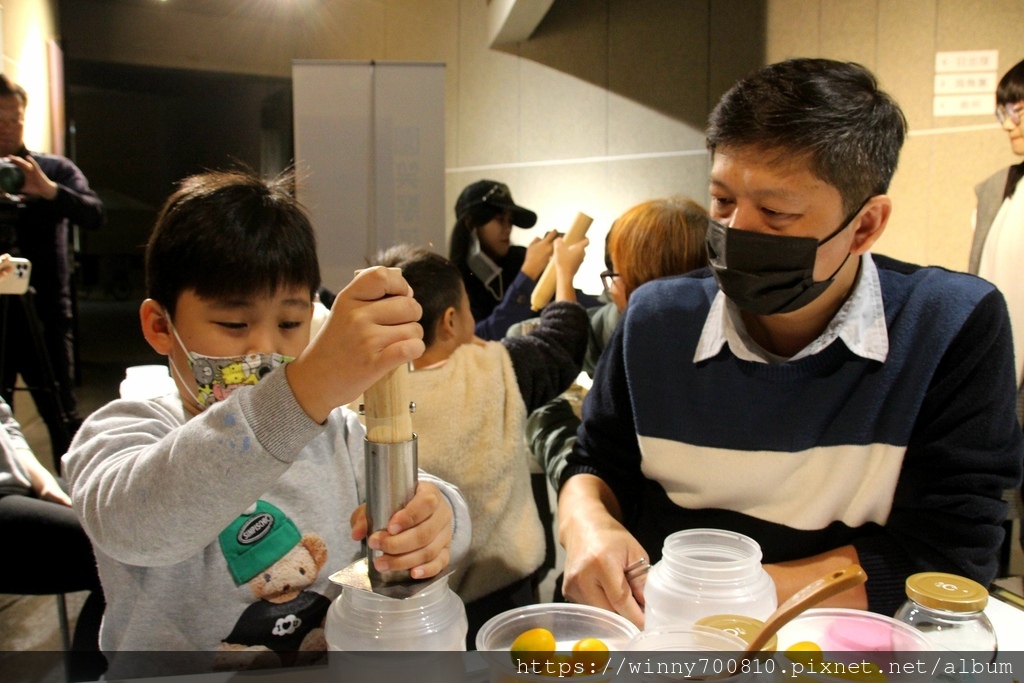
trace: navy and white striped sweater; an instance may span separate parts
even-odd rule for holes
[[[876,255],[889,337],[889,354],[885,363],[863,359],[838,340],[819,354],[790,363],[770,365],[739,360],[726,345],[715,358],[695,364],[692,358],[717,287],[708,271],[652,282],[633,293],[625,318],[603,354],[584,411],[577,444],[561,480],[578,473],[596,473],[610,485],[623,508],[628,528],[656,562],[665,536],[677,530],[698,527],[732,529],[759,541],[767,564],[806,557],[852,543],[869,577],[867,588],[870,610],[891,615],[905,598],[902,585],[909,574],[925,570],[947,571],[987,583],[994,577],[1006,510],[1000,494],[1020,482],[1024,441],[1014,413],[1016,387],[1009,321],[1003,296],[986,280],[933,267],[921,268]]]

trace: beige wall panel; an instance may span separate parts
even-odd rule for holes
[[[711,3],[708,24],[709,64],[708,68],[709,100],[712,106],[735,82],[766,63],[766,7],[764,1],[740,0],[716,0]]]
[[[820,29],[820,50],[817,56],[861,63],[872,70],[876,68],[877,52],[878,0],[821,0]]]
[[[677,195],[692,199],[706,208],[708,204],[708,180],[709,162],[706,153],[692,156],[617,162],[609,165],[607,191],[612,220],[629,208],[648,199]]]
[[[936,15],[935,0],[885,0],[879,4],[878,39],[878,61],[874,70],[883,88],[895,98],[903,110],[911,131],[932,127],[932,101],[934,82],[935,43],[934,39]]]
[[[932,198],[936,207],[933,229],[929,232],[929,251],[936,263],[959,269],[966,269],[972,237],[971,221],[976,202],[974,187],[994,172],[1012,163],[1017,163],[1021,160],[1010,153],[1006,135],[997,129],[936,136],[934,157]]]
[[[608,0],[588,0],[584,2],[556,0],[529,40],[517,45],[518,53],[522,59],[542,64],[595,85],[606,86],[608,81]]]
[[[445,146],[446,166],[452,166],[457,158],[459,81],[458,74],[459,38],[459,0],[392,0],[385,7],[385,47],[386,59],[400,61],[423,61],[445,63]]]
[[[607,91],[608,39],[606,2],[586,2],[585,11],[576,11],[577,5],[572,3],[555,3],[531,39],[520,45],[520,160],[527,162],[536,160],[569,159],[607,154]]]
[[[704,126],[679,120],[662,112],[651,109],[632,100],[613,93],[608,93],[608,154],[615,155],[667,152],[704,149]]]
[[[929,170],[932,164],[934,140],[930,138],[909,139],[902,150],[898,168],[889,189],[889,194],[893,202],[893,212],[885,231],[872,250],[901,260],[926,265],[931,263],[927,256],[928,234],[933,215],[933,207],[930,199],[931,191],[928,185]]]
[[[519,69],[517,56],[487,48],[487,7],[485,2],[464,1],[460,5],[460,31],[458,53],[458,111],[459,129],[454,166],[459,167],[519,161]]]
[[[324,0],[323,4],[309,13],[305,21],[301,22],[301,41],[298,48],[301,58],[318,59],[380,60],[387,59],[385,48],[385,4],[376,0]]]
[[[960,270],[966,269],[972,236],[971,219],[976,204],[973,186],[996,169],[984,167],[975,160],[975,154],[979,146],[977,136],[973,134],[937,135],[934,144],[932,175],[933,186],[931,194],[932,220],[928,234],[928,248],[929,262]]]
[[[820,22],[821,4],[820,0],[766,0],[766,63],[772,63],[796,57],[813,57],[820,55]]]
[[[603,88],[565,74],[548,67],[521,59],[520,116],[520,159],[525,162],[537,160],[572,159],[605,155],[607,148],[607,91]]]
[[[516,201],[536,211],[538,215],[538,223],[532,231],[520,230],[514,232],[521,237],[541,236],[550,229],[567,231],[577,213],[581,211],[597,220],[608,213],[607,180],[607,163],[589,163],[583,164],[551,165],[521,168],[516,186],[511,188]]]
[[[697,146],[703,147],[703,133],[708,107],[707,80],[707,3],[690,0],[669,3],[662,0],[618,0],[611,3],[609,15],[608,86],[609,93],[608,114],[608,154],[616,154],[687,149]]]
[[[1024,57],[1024,41],[1021,36],[1024,25],[1024,2],[1001,2],[997,0],[937,0],[936,51],[951,51],[998,49],[1000,62],[999,76]],[[936,125],[949,126],[987,123],[993,120],[989,115],[962,117],[944,117],[936,121]]]
[[[75,40],[69,55],[76,59],[103,61],[162,67],[283,76],[290,76],[291,61],[296,52],[293,23],[289,21],[263,21],[254,17],[221,17],[179,12],[168,6],[146,7],[84,0],[62,6],[64,24],[76,26]]]

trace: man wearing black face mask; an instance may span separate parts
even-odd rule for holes
[[[898,106],[860,65],[802,58],[767,66],[732,87],[709,117],[708,146],[711,154],[709,270],[647,284],[637,290],[598,367],[575,450],[561,478],[558,537],[567,550],[564,594],[568,599],[612,609],[642,625],[643,579],[627,581],[622,570],[638,560],[657,561],[666,535],[693,527],[728,528],[757,540],[780,601],[832,570],[858,562],[870,577],[865,585],[833,597],[829,604],[892,614],[903,600],[906,576],[919,571],[947,571],[987,583],[994,577],[1006,508],[999,493],[1020,482],[1024,440],[1015,420],[1013,350],[1004,298],[991,284],[971,276],[902,263],[868,252],[886,227],[893,204],[886,194],[905,135],[905,120]]]

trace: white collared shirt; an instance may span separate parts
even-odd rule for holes
[[[779,356],[764,349],[754,341],[747,331],[738,307],[719,290],[713,302],[701,333],[693,359],[694,363],[709,359],[719,354],[724,345],[728,344],[733,354],[742,360],[771,364],[776,364],[799,360],[821,352],[839,337],[854,354],[867,359],[885,362],[889,346],[881,288],[877,268],[868,252],[861,256],[861,266],[851,295],[832,319],[822,334],[791,358]]]

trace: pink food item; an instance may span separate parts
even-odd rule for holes
[[[894,648],[892,627],[887,624],[866,620],[860,621],[846,620],[836,621],[829,625],[820,644],[825,651],[892,651]]]

